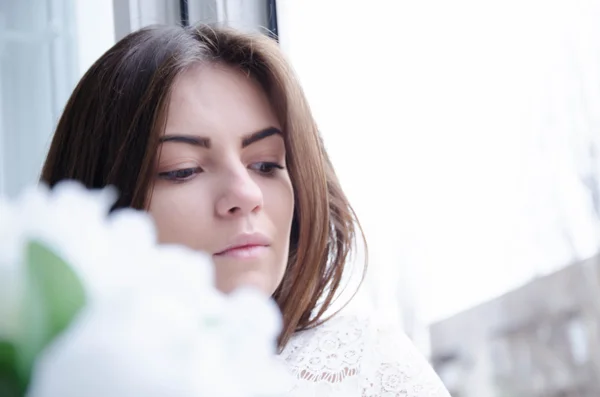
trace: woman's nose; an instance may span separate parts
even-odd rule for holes
[[[249,214],[258,210],[263,207],[263,196],[261,188],[253,179],[246,169],[224,178],[223,183],[224,183],[222,193],[218,199],[216,205],[216,211],[218,215],[222,217],[241,216]]]

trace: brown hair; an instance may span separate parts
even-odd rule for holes
[[[312,327],[324,321],[324,313],[330,306],[340,287],[343,270],[355,240],[356,217],[343,192],[328,157],[303,92],[293,72],[281,53],[275,41],[263,35],[249,35],[231,30],[200,25],[193,27],[150,27],[130,34],[105,53],[85,74],[73,92],[59,121],[42,173],[42,181],[51,187],[63,179],[78,180],[90,189],[113,185],[121,192],[114,208],[131,207],[144,210],[154,178],[154,165],[159,137],[164,129],[171,87],[176,77],[192,65],[201,62],[221,62],[241,69],[260,83],[268,95],[282,125],[287,152],[287,164],[294,189],[295,205],[290,242],[290,252],[286,272],[274,296],[282,312],[284,327],[279,339],[280,348],[284,346],[295,331]]]

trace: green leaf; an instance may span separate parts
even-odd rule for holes
[[[0,340],[0,396],[5,397],[20,397],[24,395],[24,386],[20,380],[17,371],[17,356],[15,346],[8,342]]]
[[[24,381],[28,382],[33,366],[38,355],[42,350],[70,325],[73,319],[85,304],[86,300],[84,287],[78,277],[69,265],[57,255],[43,244],[36,241],[30,241],[26,248],[26,269],[27,273],[25,301],[23,311],[23,319],[24,331],[20,336],[17,346],[17,357],[19,374]]]

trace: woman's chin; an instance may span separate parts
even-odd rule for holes
[[[230,275],[223,280],[217,273],[217,288],[224,293],[230,293],[241,288],[249,288],[256,289],[270,296],[274,291],[276,287],[273,282],[272,277],[269,275],[259,271],[252,270],[250,271],[244,271],[234,276]]]

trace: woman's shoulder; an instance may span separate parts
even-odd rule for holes
[[[290,340],[283,351],[281,356],[294,373],[304,373],[304,377],[316,381],[323,381],[329,379],[342,379],[348,375],[357,372],[368,336],[369,322],[367,318],[355,315],[345,315],[341,316],[335,316],[317,327],[297,332]]]
[[[445,397],[449,396],[442,383],[423,355],[419,353],[411,341],[399,328],[383,324],[366,315],[356,314],[346,314],[335,316],[324,323],[312,329],[299,332],[292,338],[280,356],[301,386],[326,389],[329,393],[337,391],[344,394],[364,397],[379,396]]]

